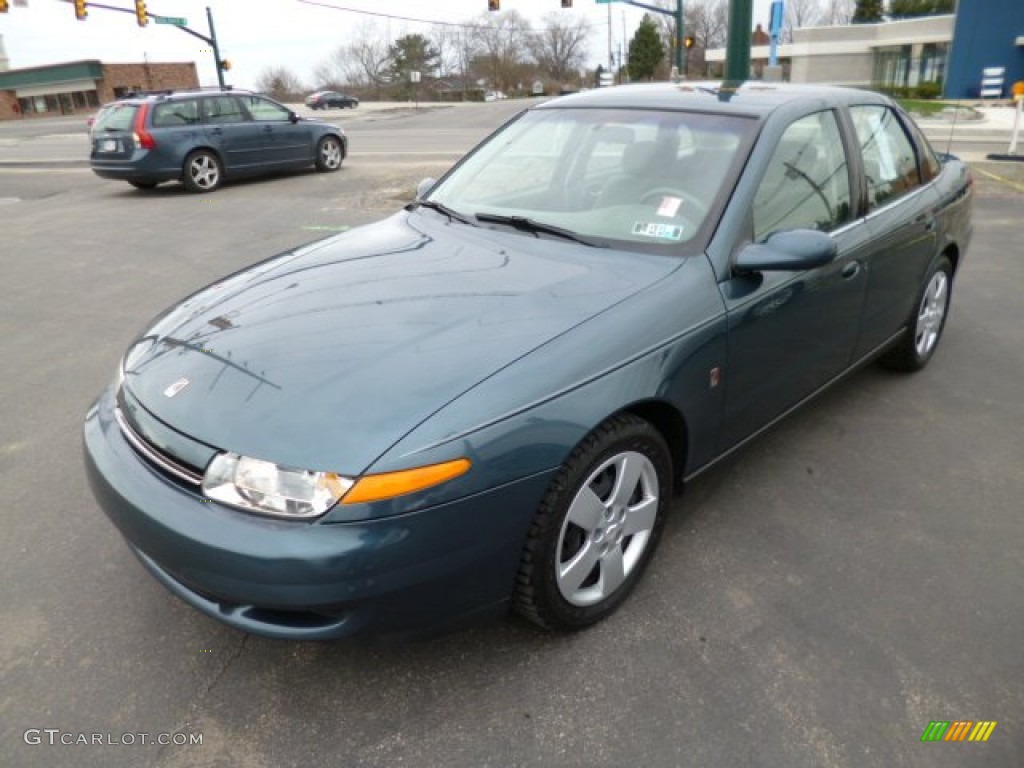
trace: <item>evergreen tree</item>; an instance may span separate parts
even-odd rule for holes
[[[855,11],[851,20],[853,24],[864,23],[873,23],[882,21],[884,9],[882,0],[857,0]]]
[[[389,61],[388,69],[392,82],[397,85],[397,97],[402,99],[411,97],[415,87],[409,83],[409,72],[418,71],[425,82],[432,77],[438,66],[441,55],[427,38],[419,34],[409,34],[397,39],[391,47],[388,57]]]
[[[634,35],[629,45],[628,54],[628,71],[632,80],[652,79],[658,66],[665,57],[665,48],[660,38],[656,24],[649,15],[645,15]]]
[[[890,7],[890,15],[894,18],[905,18],[954,13],[955,0],[891,0]]]

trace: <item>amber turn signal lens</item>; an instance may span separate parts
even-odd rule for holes
[[[471,462],[467,459],[461,458],[451,461],[407,470],[369,475],[360,478],[342,500],[343,504],[365,503],[388,499],[426,489],[463,475],[471,468]]]

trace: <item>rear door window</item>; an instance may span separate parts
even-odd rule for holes
[[[203,101],[204,120],[209,123],[219,124],[244,122],[247,118],[236,98],[228,95],[218,95],[220,96],[208,97]]]
[[[854,124],[862,156],[867,185],[869,211],[913,190],[921,184],[916,155],[914,147],[893,110],[880,105],[863,105],[850,107],[850,114]]]

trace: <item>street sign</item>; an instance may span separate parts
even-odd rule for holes
[[[162,24],[173,25],[181,27],[187,26],[187,19],[184,17],[174,17],[149,15],[157,24]]]

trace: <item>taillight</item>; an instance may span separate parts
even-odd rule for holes
[[[137,109],[135,119],[133,137],[137,147],[147,149],[154,149],[156,145],[152,135],[145,130],[145,121],[148,111],[148,104],[141,104]]]

